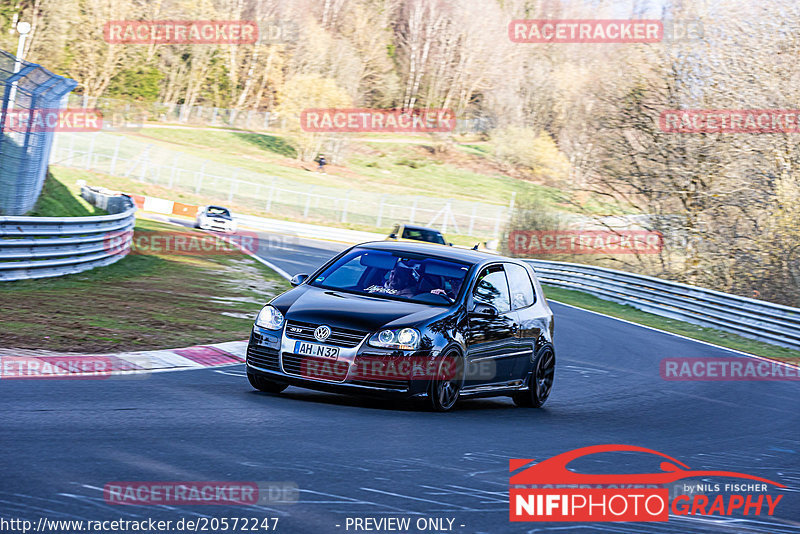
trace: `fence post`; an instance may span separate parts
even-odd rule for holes
[[[495,225],[493,237],[496,239],[499,237],[500,222],[503,215],[503,211],[502,207],[498,208],[498,212],[495,221]]]
[[[231,180],[231,184],[230,186],[228,198],[228,202],[232,202],[235,188],[237,192],[238,190],[238,179],[237,181],[238,172],[236,172]]]
[[[268,213],[271,211],[271,206],[275,189],[275,179],[273,176],[268,196],[268,198],[265,211]]]
[[[348,189],[345,194],[344,201],[341,218],[341,222],[343,223],[347,222],[347,214],[349,199],[351,192],[352,191]]]
[[[473,236],[474,236],[474,232],[473,232],[477,206],[474,203],[473,205],[470,220],[469,226],[468,235]]]
[[[200,189],[201,189],[204,177],[204,172],[206,163],[204,161],[201,166],[201,170],[196,174],[196,180],[195,193],[199,195]]]
[[[442,233],[445,234],[447,233],[447,229],[448,217],[451,216],[451,200],[453,199],[448,199],[444,209],[442,227]]]
[[[312,193],[315,188],[313,185],[309,190],[307,194],[307,199],[304,211],[304,218],[307,218],[308,216],[312,194]]]
[[[91,139],[89,147],[86,158],[85,169],[91,169],[91,161],[93,154],[96,136],[97,136],[97,133],[92,133]]]
[[[110,175],[115,175],[115,171],[118,158],[121,141],[121,137],[117,137],[117,141],[116,141],[109,172]]]
[[[146,175],[148,170],[149,158],[149,151],[146,151],[144,155],[141,170],[140,177],[140,181],[145,181],[146,179]]]
[[[69,150],[68,162],[69,161],[71,165],[74,165],[74,147],[75,135],[71,133],[70,137]]]
[[[377,216],[376,224],[376,228],[380,228],[382,225],[383,211],[384,209],[385,195],[381,195],[380,200],[379,208]]]
[[[177,154],[173,156],[171,172],[169,182],[169,187],[172,188],[174,184],[174,180],[177,169],[176,167],[177,163]]]

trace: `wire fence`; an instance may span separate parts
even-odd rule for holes
[[[32,209],[41,191],[46,174],[53,135],[53,128],[38,122],[35,118],[48,114],[56,116],[65,97],[76,85],[75,81],[54,74],[35,64],[19,60],[12,55],[0,50],[0,86],[3,90],[3,99],[0,111],[0,215],[22,215]]]
[[[71,107],[87,108],[93,106],[103,111],[108,126],[119,125],[121,116],[125,116],[127,129],[141,128],[146,121],[199,126],[230,128],[258,131],[277,131],[285,129],[286,119],[277,113],[263,110],[241,110],[211,106],[136,102],[110,98],[91,99],[78,95],[70,95],[69,102]],[[488,132],[496,123],[488,117],[457,118],[454,132],[459,134]],[[108,120],[116,117],[116,120]]]
[[[166,147],[104,132],[83,133],[63,132],[58,135],[50,163],[128,178],[210,198],[215,202],[231,204],[255,213],[297,220],[325,223],[348,223],[381,229],[389,228],[396,223],[419,224],[437,228],[446,233],[479,237],[485,239],[498,239],[508,219],[514,202],[505,205],[418,195],[390,194],[301,183],[290,177],[281,177],[196,156]]]

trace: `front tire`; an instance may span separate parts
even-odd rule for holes
[[[287,385],[269,380],[257,375],[248,372],[247,375],[249,381],[252,387],[263,392],[275,394],[280,393],[288,387]]]
[[[451,410],[458,400],[460,390],[463,384],[463,360],[457,353],[451,352],[440,360],[437,369],[437,375],[431,382],[429,394],[430,404],[431,408],[435,411],[443,412]]]
[[[546,345],[537,354],[533,363],[533,369],[528,381],[528,390],[514,393],[512,398],[517,406],[538,408],[543,406],[549,397],[554,383],[555,359],[555,355],[552,346]]]

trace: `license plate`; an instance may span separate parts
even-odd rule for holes
[[[339,348],[307,342],[295,341],[294,353],[302,355],[305,355],[332,360],[338,360]]]

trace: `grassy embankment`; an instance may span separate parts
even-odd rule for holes
[[[0,346],[7,348],[26,348],[62,351],[123,351],[178,347],[207,343],[246,339],[255,314],[267,300],[288,288],[288,283],[274,272],[241,253],[193,255],[160,252],[129,255],[115,264],[64,277],[1,283],[0,290],[3,312],[0,316]],[[50,178],[36,209],[38,215],[90,215],[96,212],[76,196],[74,182],[63,182]],[[140,219],[136,224],[135,237],[152,232],[179,233],[187,237],[210,235],[157,222]]]

